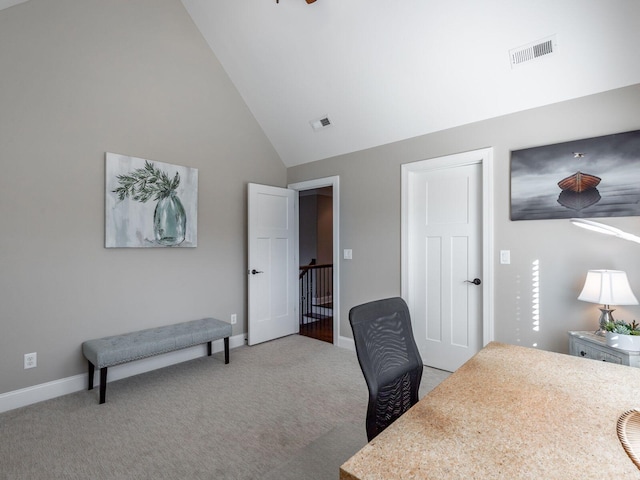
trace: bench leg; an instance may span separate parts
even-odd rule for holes
[[[94,386],[94,374],[95,368],[93,364],[89,361],[88,362],[88,390],[92,390]]]
[[[212,354],[212,341],[208,341],[210,342],[207,342],[207,350],[208,356],[211,356]]]
[[[225,360],[225,364],[228,364],[229,362],[229,337],[225,337],[224,340],[224,344]]]
[[[104,404],[106,400],[106,393],[107,377],[107,373],[108,367],[104,367],[100,369],[100,399],[99,404]]]

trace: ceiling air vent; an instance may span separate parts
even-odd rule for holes
[[[328,116],[326,115],[317,119],[310,121],[310,123],[314,131],[316,131],[330,127],[332,124]]]
[[[557,42],[556,37],[554,34],[553,36],[540,40],[518,48],[513,49],[509,51],[511,66],[513,68],[521,64],[535,60],[541,57],[553,54],[557,49]]]

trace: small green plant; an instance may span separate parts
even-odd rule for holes
[[[172,192],[175,192],[180,182],[180,178],[177,172],[172,180],[164,171],[157,168],[150,162],[146,160],[144,168],[135,169],[128,175],[117,175],[120,186],[113,191],[121,201],[128,197],[136,201],[144,203],[153,197],[156,201],[170,196]]]
[[[604,328],[606,331],[619,334],[628,335],[640,336],[640,325],[634,320],[630,323],[622,321],[616,320],[605,323]]]

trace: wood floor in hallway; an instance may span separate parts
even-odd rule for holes
[[[300,325],[300,335],[312,338],[333,344],[333,319],[332,315],[327,317],[321,318],[316,321]]]

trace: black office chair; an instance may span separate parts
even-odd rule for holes
[[[408,307],[402,298],[396,297],[366,303],[352,308],[348,314],[353,333],[357,356],[369,390],[369,398],[366,421],[367,435],[369,442],[418,401],[418,392],[423,369],[422,361],[414,339]]]

